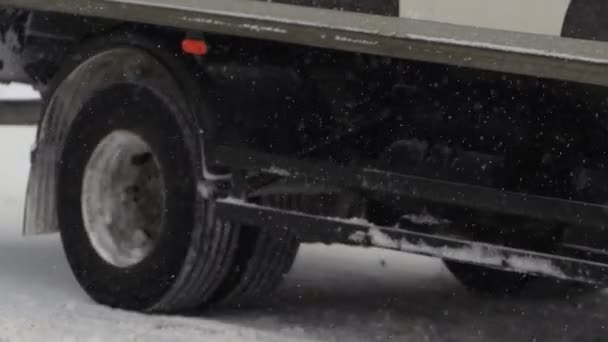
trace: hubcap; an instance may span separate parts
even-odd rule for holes
[[[83,222],[89,239],[99,256],[112,265],[125,268],[139,263],[152,252],[162,231],[166,202],[165,186],[160,166],[150,147],[140,136],[125,130],[117,130],[105,137],[94,150],[85,168],[81,198]]]

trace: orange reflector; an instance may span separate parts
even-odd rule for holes
[[[208,46],[204,40],[186,38],[182,42],[181,47],[182,45],[182,51],[185,53],[198,56],[202,56],[208,53]]]

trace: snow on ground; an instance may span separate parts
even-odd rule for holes
[[[293,341],[319,340],[329,341],[607,341],[605,326],[608,322],[608,295],[597,292],[567,299],[556,294],[548,283],[537,283],[523,299],[512,300],[484,299],[467,294],[436,260],[389,251],[338,246],[308,245],[302,247],[294,268],[279,291],[255,306],[234,310],[225,309],[182,316],[152,316],[109,309],[95,304],[80,289],[71,275],[56,235],[22,238],[20,229],[28,167],[28,154],[35,132],[31,127],[0,127],[0,185],[0,341]],[[4,90],[0,89],[0,98],[5,96]]]
[[[0,99],[4,100],[7,99],[14,100],[37,99],[39,98],[39,93],[33,89],[30,85],[18,83],[14,83],[9,85],[0,85]]]

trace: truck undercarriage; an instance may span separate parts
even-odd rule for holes
[[[172,213],[187,209],[179,206],[166,209],[172,189],[155,196],[156,186],[197,189],[187,200],[176,195],[175,202],[191,202],[205,209],[202,237],[219,243],[204,253],[210,261],[191,262],[199,277],[222,274],[204,282],[191,274],[185,277],[182,298],[169,291],[157,300],[147,298],[125,301],[115,289],[104,292],[86,273],[85,255],[67,255],[82,285],[101,303],[136,309],[163,311],[223,300],[240,301],[270,289],[288,269],[300,242],[340,243],[392,249],[442,258],[459,280],[478,291],[515,292],[528,280],[540,276],[604,286],[607,282],[608,123],[606,95],[608,54],[603,43],[509,32],[467,28],[389,18],[348,28],[346,20],[366,15],[306,8],[295,21],[285,5],[207,1],[197,9],[149,2],[111,1],[83,7],[58,6],[34,1],[22,1],[21,10],[3,10],[3,43],[18,57],[19,65],[8,67],[7,79],[18,80],[17,69],[43,92],[45,100],[29,187],[25,229],[29,234],[61,230],[66,247],[78,244],[71,227],[115,225],[142,226],[134,243],[138,247],[127,254],[120,245],[106,263],[130,268],[141,253],[156,250],[154,237],[165,233],[144,228],[165,220],[183,225]],[[104,192],[97,184],[124,189],[126,176],[128,198],[137,203],[134,217],[104,200]],[[163,121],[133,114],[136,122],[151,121],[141,128],[125,115],[130,107],[134,112],[189,113]],[[205,44],[209,51],[195,57],[179,49],[185,37]],[[189,159],[200,174],[162,173],[173,161],[187,169]],[[106,158],[120,147],[132,165],[113,164]],[[132,234],[110,230],[100,236],[88,235],[96,249],[110,236]],[[98,155],[100,168],[109,178],[97,178],[87,169]],[[189,156],[164,159],[163,146],[171,146]],[[112,223],[97,223],[94,213],[109,211]],[[112,136],[123,131],[139,132],[149,146],[128,134]],[[67,214],[80,206],[84,217]],[[188,247],[189,258],[205,259]],[[171,212],[161,219],[148,212]],[[97,126],[111,138],[97,137]],[[249,9],[230,12],[237,3]],[[305,20],[321,14],[317,23]],[[331,42],[321,36],[332,35]]]

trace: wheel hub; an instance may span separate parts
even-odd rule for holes
[[[119,267],[130,267],[142,261],[152,252],[161,233],[163,225],[166,200],[165,187],[160,166],[150,147],[140,136],[126,130],[117,130],[105,137],[94,150],[85,168],[81,198],[84,225],[90,241],[99,256],[112,265]]]

